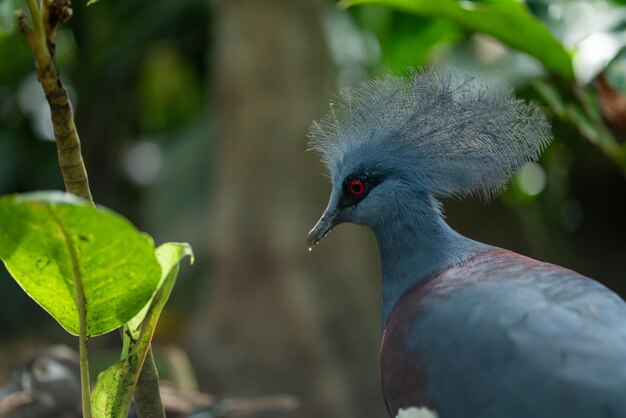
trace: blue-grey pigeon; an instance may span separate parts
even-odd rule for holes
[[[405,77],[391,76],[342,91],[326,116],[311,127],[311,147],[318,152],[330,172],[332,191],[327,208],[307,238],[309,249],[320,241],[336,224],[347,222],[369,226],[375,234],[382,267],[382,312],[381,375],[383,392],[390,416],[419,416],[426,408],[442,418],[591,418],[626,417],[626,305],[620,297],[601,284],[565,268],[543,262],[466,238],[449,227],[442,216],[440,198],[477,194],[486,198],[494,197],[523,164],[536,160],[551,138],[549,123],[536,105],[516,99],[510,89],[484,82],[450,69],[427,69]]]

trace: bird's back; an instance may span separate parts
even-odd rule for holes
[[[399,409],[426,407],[437,411],[440,418],[495,418],[558,417],[577,418],[626,417],[626,305],[623,300],[599,283],[564,268],[534,260],[509,251],[492,248],[422,281],[400,300],[386,324],[381,349],[381,375],[384,394],[390,413],[395,417]]]

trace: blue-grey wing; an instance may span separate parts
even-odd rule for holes
[[[579,418],[626,417],[626,305],[622,299],[600,284],[570,271],[542,263],[541,268],[518,268],[511,266],[498,272],[509,276],[501,279],[469,280],[463,285],[455,286],[428,300],[407,336],[407,345],[420,352],[428,374],[428,393],[437,405],[440,418],[499,418],[556,417]]]

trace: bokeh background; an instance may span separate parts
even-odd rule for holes
[[[75,0],[73,18],[59,33],[57,55],[62,77],[71,94],[95,201],[128,217],[158,241],[189,241],[195,250],[196,264],[184,268],[154,338],[156,353],[186,353],[199,390],[221,396],[293,395],[301,402],[298,411],[270,414],[274,417],[386,417],[378,380],[378,345],[380,337],[380,275],[374,239],[369,231],[355,226],[341,226],[310,254],[305,249],[305,236],[325,206],[330,187],[314,154],[305,152],[309,122],[324,115],[334,90],[394,71],[405,72],[415,67],[449,63],[510,83],[522,98],[541,102],[553,123],[555,139],[538,164],[527,164],[501,197],[487,204],[477,199],[444,202],[449,224],[469,237],[577,270],[626,295],[626,147],[623,140],[626,127],[626,11],[621,1],[533,0],[415,1],[431,11],[415,13],[391,7],[396,1],[342,8],[326,0],[101,0],[90,8]],[[35,77],[32,58],[26,43],[5,18],[0,38],[0,194],[62,188],[47,105]],[[0,383],[39,346],[76,342],[23,293],[4,270],[0,270]],[[451,19],[450,7],[470,11],[506,8],[544,26],[568,52],[576,78],[567,80],[567,68],[546,68],[538,58],[502,44],[535,42],[513,25],[498,36],[475,32],[476,24],[500,20],[498,13]],[[93,339],[91,354],[105,363],[117,355],[118,334]]]

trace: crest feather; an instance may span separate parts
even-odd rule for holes
[[[344,89],[340,91],[326,116],[312,124],[309,135],[311,149],[317,152],[332,173],[352,155],[368,155],[382,163],[401,164],[421,179],[426,190],[437,196],[479,194],[486,198],[496,195],[518,168],[527,162],[536,160],[551,139],[550,124],[537,105],[516,99],[511,89],[500,85],[491,85],[451,69],[439,70],[428,69],[414,72],[407,79],[393,75],[377,80],[364,82],[354,89]]]

